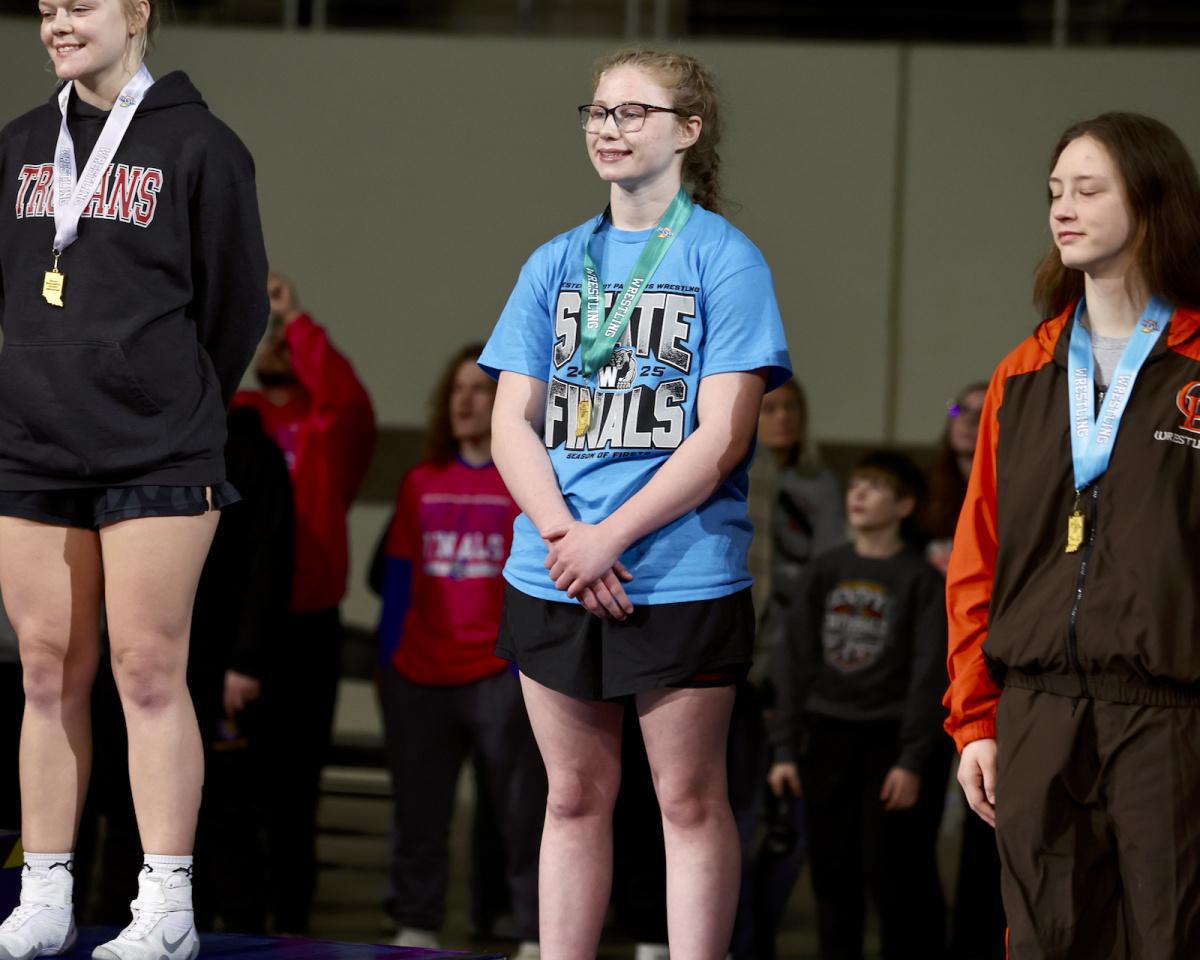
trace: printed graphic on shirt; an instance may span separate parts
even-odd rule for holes
[[[494,578],[500,575],[507,556],[507,531],[511,529],[512,507],[509,499],[500,495],[429,493],[420,497],[418,528],[422,530],[422,564],[426,576],[458,580],[476,578]]]
[[[1182,420],[1177,422],[1175,430],[1161,429],[1154,432],[1154,439],[1200,450],[1200,381],[1191,381],[1183,385],[1176,396],[1176,404],[1178,411],[1182,416]]]
[[[676,374],[691,372],[695,353],[687,344],[696,314],[696,289],[679,287],[644,292],[609,363],[597,373],[594,384],[586,383],[580,364],[580,327],[584,301],[576,283],[560,290],[555,312],[554,368],[563,374],[552,378],[548,387],[544,439],[547,448],[565,447],[573,459],[610,456],[624,450],[628,455],[649,450],[674,450],[683,442],[685,431],[685,408],[690,398],[687,381]],[[581,398],[592,403],[590,427],[584,436],[576,435]],[[605,311],[611,307],[619,289],[605,291]]]
[[[153,222],[164,181],[164,173],[160,168],[133,166],[122,163],[109,165],[81,216],[87,218],[114,220],[146,228]],[[54,163],[26,165],[19,170],[15,214],[18,219],[53,217],[55,212],[54,191]]]
[[[1184,419],[1178,429],[1200,434],[1200,381],[1191,381],[1182,387],[1177,396],[1177,406]]]
[[[885,647],[888,594],[885,586],[876,582],[860,580],[840,581],[827,596],[822,635],[824,662],[833,669],[842,673],[853,673],[868,668],[879,660]]]

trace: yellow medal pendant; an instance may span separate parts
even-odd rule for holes
[[[66,276],[58,270],[59,254],[55,253],[53,269],[45,273],[43,283],[42,296],[49,305],[60,308],[64,308],[63,295]]]
[[[590,398],[581,395],[578,403],[577,420],[575,436],[580,437],[585,436],[590,428],[591,420],[592,402]]]
[[[1083,544],[1085,531],[1085,521],[1082,513],[1077,510],[1068,517],[1066,553],[1071,554],[1077,552]]]

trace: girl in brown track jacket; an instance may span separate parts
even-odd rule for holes
[[[1038,271],[1034,297],[1048,319],[997,368],[988,390],[974,466],[948,572],[950,637],[946,727],[963,753],[959,777],[972,809],[997,828],[1011,958],[1168,958],[1200,956],[1200,727],[1200,604],[1196,599],[1200,561],[1200,246],[1200,181],[1182,143],[1164,124],[1136,114],[1106,114],[1067,130],[1055,148],[1050,179],[1050,225],[1056,244]],[[1083,484],[1071,437],[1095,430],[1112,458]],[[1095,386],[1099,420],[1080,420]],[[1152,343],[1140,368],[1130,365],[1136,343]]]

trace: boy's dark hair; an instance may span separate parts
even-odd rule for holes
[[[905,454],[888,450],[876,450],[867,454],[856,463],[851,472],[851,476],[872,476],[880,479],[889,484],[895,492],[898,498],[911,497],[919,508],[925,493],[926,482],[923,473],[913,460]]]

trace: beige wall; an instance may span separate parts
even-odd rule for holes
[[[1059,131],[1071,120],[1113,107],[1151,112],[1175,126],[1190,144],[1200,145],[1200,116],[1189,106],[1197,54],[1189,51],[1056,51],[1007,48],[912,48],[907,51],[909,96],[897,97],[903,58],[900,47],[765,43],[693,44],[722,80],[727,115],[726,192],[738,204],[730,216],[763,250],[772,265],[797,369],[812,394],[815,431],[828,439],[880,441],[892,416],[897,440],[918,441],[936,435],[943,403],[963,381],[980,376],[1032,325],[1028,280],[1045,241],[1043,183],[1045,157]],[[578,41],[178,28],[166,32],[151,67],[187,69],[212,106],[246,141],[258,161],[260,198],[272,261],[296,277],[305,300],[357,362],[386,424],[422,423],[427,392],[441,359],[461,342],[486,337],[522,262],[537,244],[591,215],[606,199],[583,154],[571,108],[588,97],[588,63],[609,44]],[[0,19],[0,87],[9,116],[49,95],[53,86],[30,20]],[[897,355],[887,356],[889,324],[894,324]],[[895,396],[888,394],[889,360],[896,364]],[[897,123],[907,148],[897,158]]]
[[[691,45],[718,73],[727,110],[726,193],[739,203],[731,218],[761,246],[773,268],[796,367],[811,393],[817,435],[847,441],[882,441],[890,419],[898,441],[929,441],[939,430],[944,402],[964,381],[983,376],[1033,324],[1029,277],[1046,241],[1044,183],[1046,155],[1065,124],[1107,108],[1133,109],[1158,115],[1200,148],[1200,115],[1192,108],[1196,53],[1069,50],[738,43]],[[376,400],[381,422],[410,426],[423,422],[425,398],[443,357],[464,340],[485,338],[523,261],[538,243],[592,215],[606,199],[584,156],[572,108],[587,98],[590,59],[610,44],[579,41],[177,28],[166,33],[151,68],[188,70],[216,113],[238,131],[257,158],[261,204],[272,261],[296,277],[306,302],[356,362]],[[0,88],[8,117],[50,95],[53,85],[31,21],[0,19]],[[358,560],[381,518],[370,508],[354,517]],[[350,619],[368,620],[371,605],[354,590]]]
[[[959,383],[989,375],[996,363],[1037,321],[1030,302],[1033,270],[1050,243],[1044,187],[1049,154],[1062,131],[1072,123],[1107,110],[1130,110],[1154,115],[1174,128],[1195,156],[1200,156],[1200,116],[1194,106],[1197,51],[1071,51],[943,48],[918,50],[913,56],[905,186],[908,213],[903,239],[899,413],[900,439],[916,440],[929,436],[927,425]]]

